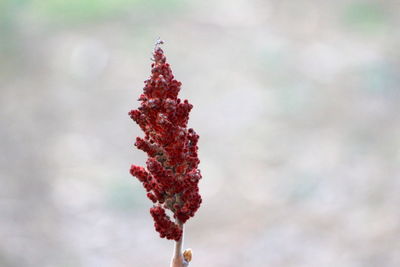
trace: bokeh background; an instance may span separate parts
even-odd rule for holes
[[[200,187],[204,201],[196,216],[186,224],[186,246],[194,248],[193,267],[273,266],[278,267],[400,267],[400,3],[396,0],[375,1],[347,0],[332,1],[246,0],[68,0],[1,0],[0,8],[0,267],[101,267],[168,266],[174,243],[158,237],[148,210],[151,205],[138,181],[127,173],[131,163],[144,164],[146,156],[133,147],[135,137],[143,134],[126,113],[138,106],[137,99],[150,72],[151,52],[157,36],[165,40],[163,48],[176,76],[184,84],[180,95],[194,104],[189,124],[200,134],[200,165],[203,175]]]

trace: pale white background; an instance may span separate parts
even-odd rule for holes
[[[176,76],[183,84],[181,95],[194,105],[189,123],[200,135],[200,167],[204,177],[199,186],[205,201],[196,216],[187,223],[186,244],[194,250],[193,267],[223,267],[260,266],[287,267],[400,267],[400,111],[399,74],[400,66],[399,3],[395,1],[317,1],[230,0],[196,1],[172,0],[160,1],[128,0],[108,1],[2,0],[0,8],[0,267],[105,267],[168,266],[173,243],[157,236],[148,210],[152,203],[146,199],[143,188],[128,172],[131,163],[144,164],[145,154],[133,147],[135,137],[142,134],[126,113],[138,106],[137,99],[150,72],[151,52],[155,39],[160,35],[165,41],[164,50]]]

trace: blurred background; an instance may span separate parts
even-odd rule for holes
[[[138,181],[128,173],[131,163],[144,164],[146,156],[132,145],[136,136],[142,136],[140,129],[127,115],[129,110],[137,108],[144,81],[150,74],[151,54],[155,40],[160,36],[165,42],[163,48],[176,77],[183,83],[181,98],[188,98],[194,106],[189,123],[200,135],[200,168],[203,174],[200,187],[204,201],[196,216],[186,224],[186,246],[194,249],[193,267],[217,266],[222,267],[258,266],[291,267],[400,267],[400,33],[400,4],[397,0],[373,1],[349,0],[330,1],[244,0],[113,0],[0,0],[0,267],[101,267],[168,266],[174,243],[158,237],[148,210],[151,205]]]

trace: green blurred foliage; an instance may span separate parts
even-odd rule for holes
[[[0,52],[6,52],[10,50],[16,44],[12,41],[16,38],[12,38],[16,35],[16,29],[17,17],[16,15],[26,1],[24,0],[20,0],[10,1],[4,0],[0,2]]]
[[[176,8],[183,1],[179,0],[168,0],[164,1],[154,0],[115,0],[111,1],[107,0],[71,0],[67,1],[63,0],[32,0],[32,8],[41,15],[57,21],[76,22],[86,21],[87,20],[100,19],[128,14],[133,11],[137,11],[149,9],[155,10],[160,9],[166,10]]]
[[[107,198],[106,200],[109,207],[114,210],[119,210],[123,212],[130,211],[134,210],[145,205],[148,205],[148,200],[144,197],[145,193],[141,186],[136,186],[132,183],[127,184],[125,178],[124,180],[116,181],[111,184],[107,187],[107,193],[106,191]]]
[[[98,21],[106,18],[117,17],[119,18],[130,14],[147,12],[168,11],[174,10],[182,6],[184,0],[112,0],[68,0],[4,0],[0,2],[0,31],[13,25],[20,13],[24,13],[29,14],[39,20],[47,22],[60,22],[70,24],[78,24],[90,21]]]
[[[355,2],[348,5],[345,9],[343,20],[344,19],[345,24],[354,29],[367,33],[379,31],[383,29],[388,25],[389,15],[383,8],[379,3]]]
[[[396,93],[398,89],[398,76],[396,72],[395,67],[390,64],[385,62],[381,62],[380,64],[376,64],[374,65],[368,66],[363,70],[361,74],[364,79],[365,86],[364,87],[368,92],[373,93],[384,95],[388,97],[392,97],[392,93]]]

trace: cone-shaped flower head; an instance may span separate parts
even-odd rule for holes
[[[156,44],[153,55],[154,62],[151,66],[151,77],[145,81],[143,92],[138,99],[141,103],[139,108],[129,112],[130,117],[138,124],[145,134],[144,138],[136,137],[135,146],[147,153],[148,157],[146,168],[134,165],[131,166],[130,173],[142,183],[147,192],[147,196],[155,205],[149,210],[155,222],[155,229],[159,232],[161,237],[178,241],[182,235],[182,230],[180,225],[172,221],[165,211],[170,210],[175,218],[182,224],[195,214],[200,206],[202,200],[199,194],[198,183],[201,178],[200,170],[198,168],[199,161],[197,152],[198,148],[197,144],[199,137],[193,129],[187,129],[189,113],[193,106],[186,100],[182,101],[177,97],[182,83],[174,79],[170,66],[167,62],[162,49]]]

